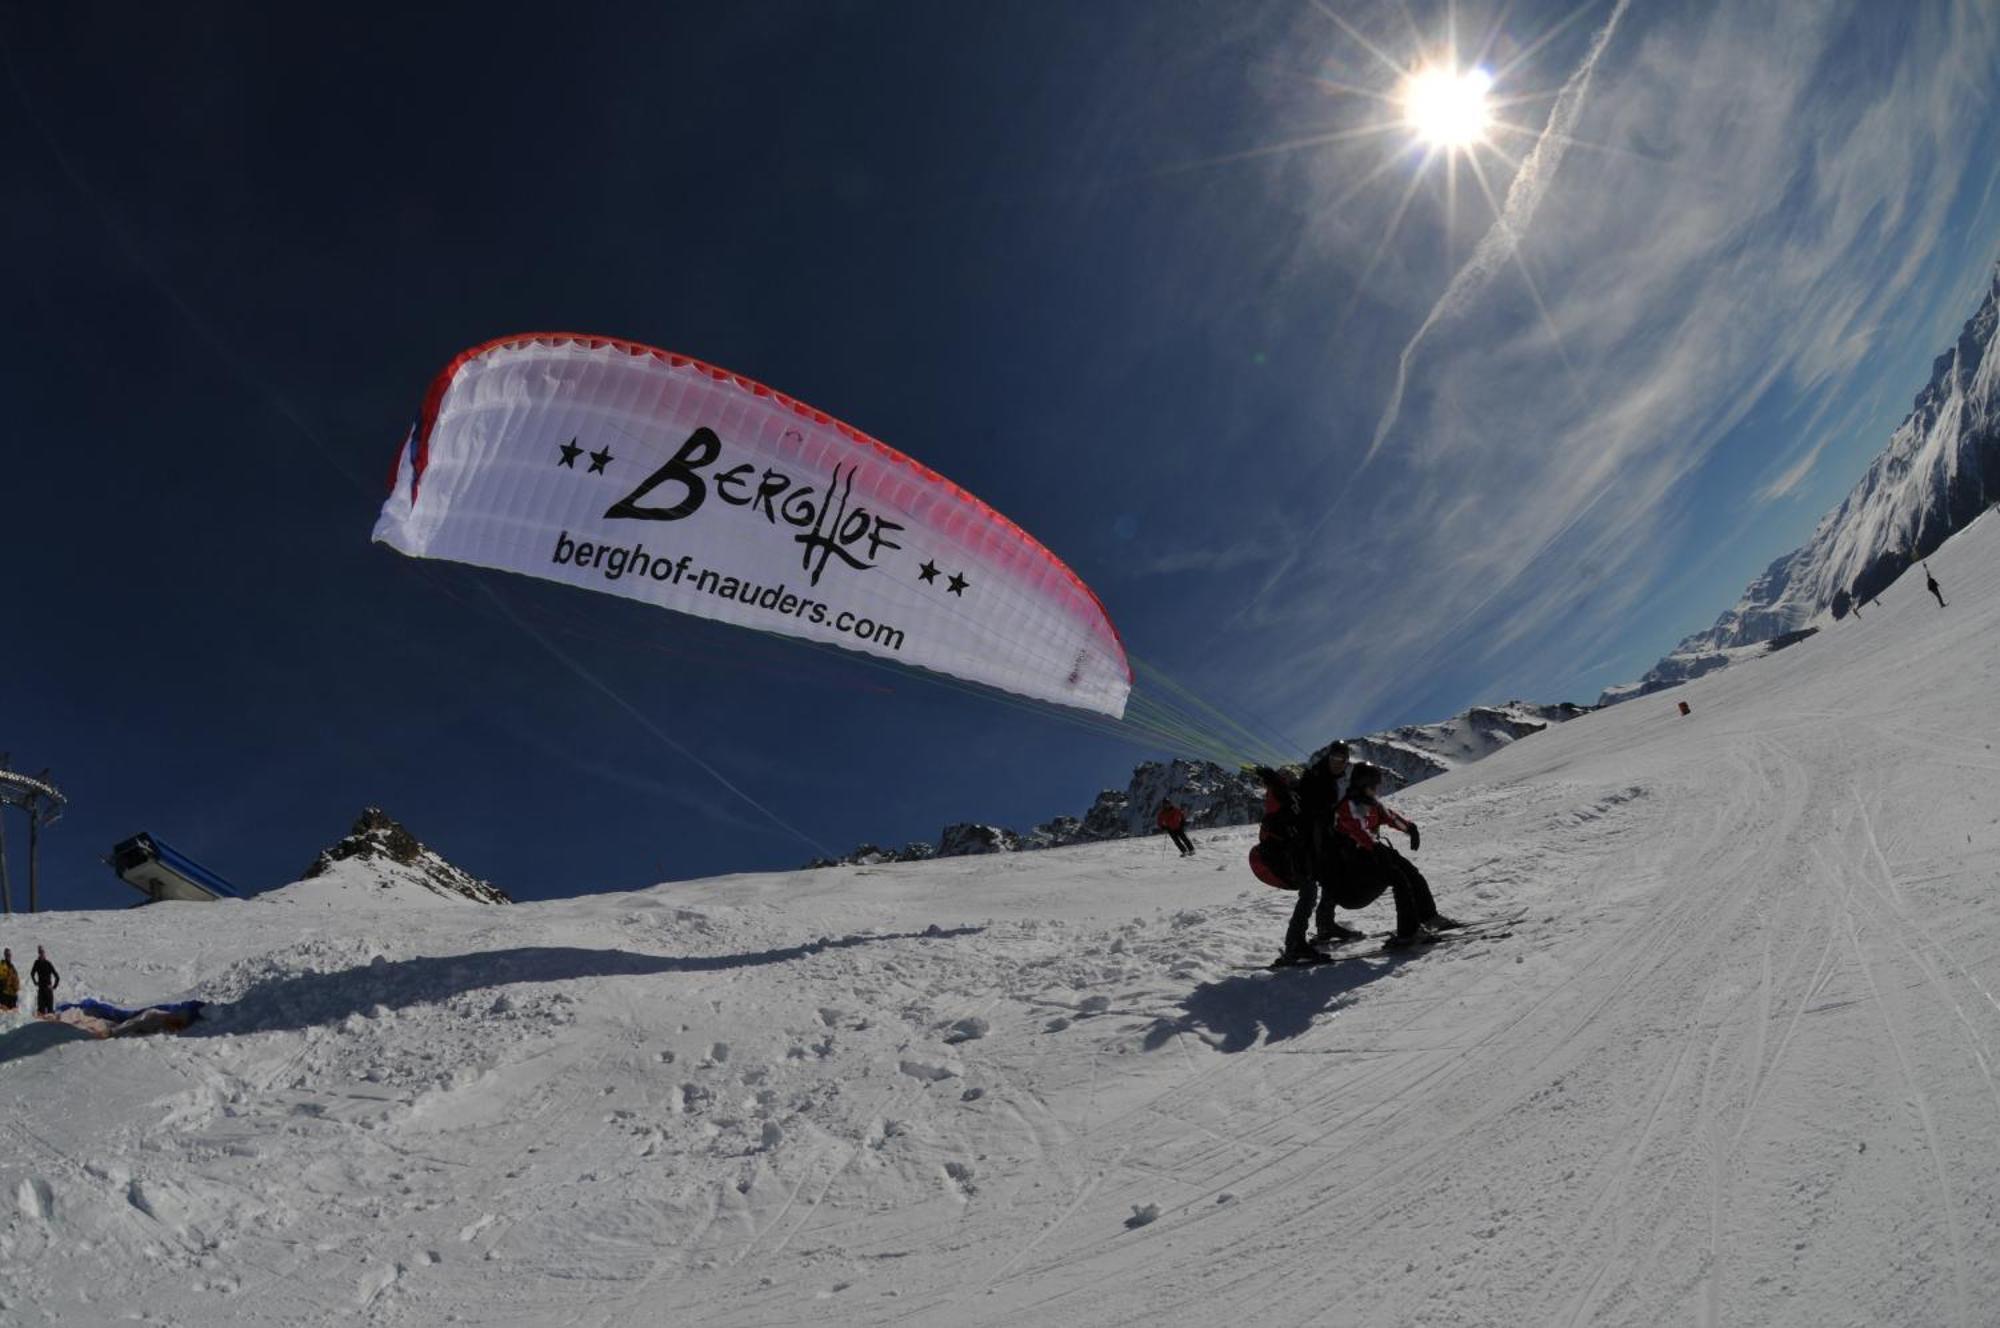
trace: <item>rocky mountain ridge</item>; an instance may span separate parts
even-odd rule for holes
[[[988,853],[1024,851],[1152,834],[1159,805],[1170,798],[1183,808],[1190,830],[1255,823],[1263,808],[1261,785],[1252,773],[1206,761],[1178,758],[1139,764],[1125,789],[1103,789],[1083,816],[1060,816],[1024,832],[988,824],[968,822],[946,826],[936,842],[916,841],[895,849],[865,843],[838,859],[815,859],[806,866],[866,865]],[[1347,740],[1353,760],[1383,767],[1388,789],[1400,788],[1477,760],[1521,738],[1587,712],[1592,707],[1563,703],[1549,705],[1517,701],[1495,706],[1479,706],[1439,723],[1409,726]],[[1307,758],[1308,765],[1326,751],[1324,745]]]

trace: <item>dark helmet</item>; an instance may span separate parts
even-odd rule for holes
[[[1360,792],[1372,790],[1378,786],[1382,772],[1379,767],[1366,763],[1357,763],[1350,772],[1349,785],[1350,791]]]

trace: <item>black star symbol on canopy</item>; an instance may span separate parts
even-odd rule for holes
[[[583,451],[574,438],[561,446],[562,459],[557,464],[569,467],[573,469],[575,460]]]
[[[606,465],[614,459],[611,453],[606,448],[599,451],[590,453],[591,461],[588,473],[604,473]]]
[[[920,580],[927,583],[934,582],[940,570],[933,563],[927,560],[920,567],[919,572]]]
[[[968,584],[967,580],[960,574],[954,573],[949,579],[948,588],[951,593],[962,597],[964,591]]]

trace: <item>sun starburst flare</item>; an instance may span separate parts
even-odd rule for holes
[[[1427,144],[1437,148],[1462,149],[1483,143],[1493,120],[1488,95],[1494,79],[1483,69],[1456,70],[1446,66],[1431,66],[1417,72],[1406,81],[1401,98],[1406,124]]]

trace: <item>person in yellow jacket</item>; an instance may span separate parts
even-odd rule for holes
[[[0,950],[0,1010],[14,1010],[18,1004],[20,984],[20,978],[11,957],[11,949]]]

